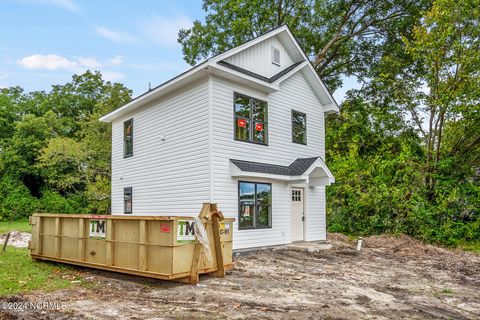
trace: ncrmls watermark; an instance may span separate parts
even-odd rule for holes
[[[36,302],[30,301],[18,301],[14,302],[0,302],[0,309],[7,310],[25,310],[29,309],[40,310],[55,310],[64,309],[68,306],[65,302],[49,301]]]

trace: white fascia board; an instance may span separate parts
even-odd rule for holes
[[[320,85],[325,94],[326,94],[332,103],[336,106],[337,111],[338,113],[339,109],[338,105],[335,100],[326,87],[311,63],[309,62],[308,66],[310,70],[314,75],[314,76]],[[286,28],[286,32],[287,32],[294,43],[297,49],[301,54],[305,60],[305,61],[310,61],[308,57],[307,57],[289,28]]]
[[[327,166],[322,160],[323,159],[319,158],[304,172],[304,175],[310,175],[313,171],[314,170],[319,167],[323,170],[326,176],[332,183],[336,180],[335,179],[333,175]]]
[[[326,105],[330,106],[331,105],[334,109],[335,112],[339,112],[340,109],[336,101],[330,93],[328,89],[326,87],[323,82],[320,78],[318,74],[310,62],[308,65],[309,70],[311,71],[318,82],[324,94],[327,95],[327,96],[331,102],[331,103]]]
[[[312,186],[328,186],[334,183],[336,181],[333,179],[331,179],[327,177],[322,177],[318,178],[310,178],[309,185]]]
[[[323,105],[324,113],[328,114],[333,113],[337,113],[339,112],[339,108],[338,105],[334,104],[326,104],[328,105]]]
[[[241,173],[237,174],[231,174],[232,177],[251,177],[269,179],[273,180],[286,181],[303,181],[308,180],[308,175],[307,177],[299,176],[291,176],[279,175],[263,173],[255,172],[246,172],[242,171]]]
[[[145,102],[160,96],[161,94],[169,88],[184,81],[189,77],[198,72],[206,68],[206,61],[172,79],[152,90],[134,99],[128,103],[121,107],[101,117],[99,121],[108,123],[113,121],[116,118],[127,112],[129,112],[137,107],[141,105]]]
[[[271,84],[267,82],[260,80],[256,78],[237,71],[231,69],[223,66],[216,63],[211,62],[208,64],[209,68],[210,68],[214,70],[218,70],[230,75],[246,80],[246,81],[251,83],[251,85],[263,87],[265,89],[269,92],[274,92],[280,90],[280,88],[278,84],[274,83]]]

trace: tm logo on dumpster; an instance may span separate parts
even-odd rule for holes
[[[106,220],[102,219],[103,220],[90,220],[89,236],[91,237],[98,238],[105,238],[106,236]]]
[[[177,242],[194,242],[195,240],[195,232],[194,228],[195,222],[194,220],[178,220],[177,237]]]

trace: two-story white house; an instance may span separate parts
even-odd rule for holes
[[[112,123],[112,215],[197,215],[203,202],[216,202],[226,217],[236,218],[234,234],[234,249],[249,248],[283,244],[301,240],[326,240],[326,202],[325,187],[334,182],[334,178],[324,162],[325,150],[325,113],[338,111],[338,106],[324,85],[288,27],[283,26],[206,61],[134,99],[127,104],[104,116],[99,120]]]

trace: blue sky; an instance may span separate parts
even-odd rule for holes
[[[88,69],[101,71],[105,79],[122,83],[133,90],[135,97],[147,90],[149,82],[154,86],[167,80],[189,68],[182,58],[181,46],[176,42],[178,29],[190,26],[195,19],[203,20],[205,13],[201,8],[202,0],[150,1],[107,1],[45,0],[0,0],[0,88],[19,85],[27,91],[42,90],[50,90],[51,85],[65,83],[71,79],[72,74],[80,73]],[[334,95],[339,102],[343,99],[344,91],[355,85],[353,81],[347,79],[345,87],[336,91]]]

